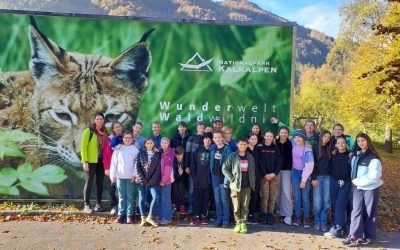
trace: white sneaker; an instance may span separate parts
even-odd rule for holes
[[[284,219],[284,223],[288,225],[292,225],[292,220],[291,216],[286,216]]]
[[[116,215],[118,211],[118,208],[117,207],[113,207],[110,212],[110,215]]]

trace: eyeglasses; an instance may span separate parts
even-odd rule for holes
[[[133,137],[122,137],[125,139],[133,139]]]

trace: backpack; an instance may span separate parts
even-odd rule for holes
[[[89,136],[89,140],[88,142],[89,144],[93,136],[94,132],[93,127],[91,126],[89,126],[90,135]]]

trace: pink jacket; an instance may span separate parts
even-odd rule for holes
[[[162,153],[161,160],[161,183],[165,185],[168,185],[174,182],[173,168],[174,158],[174,149],[170,148],[164,153]]]
[[[103,153],[103,164],[104,170],[106,170],[110,169],[111,161],[112,156],[113,152],[112,148],[110,146],[110,138],[107,136],[105,140],[105,142],[103,148],[102,155]]]

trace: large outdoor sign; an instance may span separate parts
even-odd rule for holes
[[[82,132],[93,121],[95,112],[104,112],[107,126],[118,119],[128,129],[137,119],[144,123],[143,135],[149,136],[152,121],[160,121],[163,136],[172,136],[179,122],[186,121],[193,132],[197,121],[203,121],[211,126],[216,117],[222,118],[225,124],[233,128],[233,134],[236,138],[248,134],[250,125],[255,122],[260,123],[264,131],[270,128],[270,116],[278,116],[281,121],[289,123],[291,84],[292,80],[293,26],[254,26],[165,23],[41,16],[30,17],[25,15],[0,14],[0,129],[0,197],[33,198],[78,198],[82,197],[83,175],[79,155]]]

